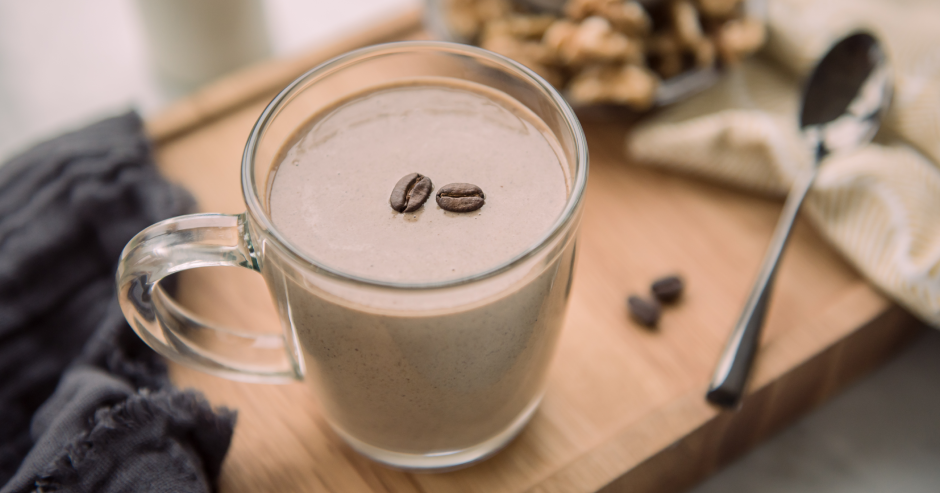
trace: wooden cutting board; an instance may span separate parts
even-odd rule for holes
[[[542,406],[521,436],[495,457],[464,470],[441,474],[410,474],[386,468],[356,454],[329,429],[310,390],[303,383],[275,386],[233,382],[174,365],[171,374],[178,386],[200,388],[214,404],[239,409],[238,425],[220,477],[220,492],[307,491],[356,492],[503,492],[678,491],[690,486],[889,358],[919,329],[915,320],[872,288],[805,221],[799,221],[782,262],[749,394],[737,412],[721,412],[707,405],[703,398],[713,367],[744,302],[780,211],[782,203],[626,161],[622,153],[626,123],[583,121],[592,159],[575,276],[565,327]],[[423,37],[417,11],[408,13],[314,52],[253,67],[210,86],[148,121],[148,128],[157,143],[157,159],[166,176],[192,190],[203,211],[238,213],[244,211],[239,178],[241,152],[253,123],[275,92],[315,64],[359,46],[390,40]],[[215,268],[183,273],[178,295],[180,301],[208,319],[237,328],[277,332],[279,321],[260,276],[243,269]],[[642,329],[628,318],[624,301],[630,293],[645,293],[652,278],[678,272],[688,281],[683,301],[665,311],[658,330]]]

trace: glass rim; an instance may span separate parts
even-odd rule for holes
[[[336,278],[377,287],[410,290],[434,289],[462,285],[493,277],[508,270],[534,256],[559,235],[573,219],[582,202],[586,186],[589,162],[587,144],[583,130],[570,105],[549,83],[530,69],[506,57],[474,46],[442,41],[398,41],[360,48],[335,57],[305,72],[280,91],[265,108],[251,130],[242,158],[241,175],[242,191],[249,215],[270,235],[287,255],[293,260]],[[450,280],[416,283],[395,282],[372,279],[347,273],[311,258],[281,234],[274,225],[257,194],[257,183],[254,171],[255,155],[263,133],[296,88],[319,76],[324,76],[365,59],[386,55],[421,52],[451,53],[489,61],[509,70],[545,92],[563,118],[574,141],[576,168],[569,197],[562,212],[549,229],[534,242],[520,253],[489,269],[466,276]]]

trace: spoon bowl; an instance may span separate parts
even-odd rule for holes
[[[809,78],[804,90],[800,121],[801,130],[813,146],[816,153],[816,165],[828,154],[854,149],[870,141],[874,136],[889,107],[893,90],[889,67],[885,54],[877,40],[869,33],[856,33],[845,38],[835,45],[819,63]]]

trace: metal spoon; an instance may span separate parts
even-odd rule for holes
[[[804,89],[800,121],[801,131],[814,153],[814,164],[796,178],[789,194],[754,286],[718,364],[706,398],[711,403],[728,408],[736,408],[741,398],[759,341],[777,266],[800,206],[816,176],[819,165],[829,155],[851,150],[869,142],[876,132],[889,106],[892,92],[892,78],[886,57],[878,41],[869,33],[855,33],[836,43],[815,68]]]

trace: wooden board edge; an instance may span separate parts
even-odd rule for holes
[[[903,309],[886,301],[870,287],[862,284],[838,304],[854,309],[861,303],[876,302],[870,308],[868,322],[840,338],[838,329],[824,338],[831,340],[812,354],[801,354],[783,340],[768,350],[763,375],[755,375],[753,389],[746,397],[741,408],[734,412],[719,412],[704,401],[704,388],[694,389],[666,406],[627,426],[622,431],[532,486],[529,492],[582,492],[599,490],[605,492],[672,492],[684,490],[696,484],[871,371],[899,352],[923,328],[923,324]],[[814,323],[797,331],[796,339],[817,329]],[[801,358],[789,366],[784,363],[794,358]]]
[[[700,427],[602,488],[600,492],[637,492],[652,493],[685,491],[703,480],[826,401],[900,352],[925,326],[902,308],[894,306],[859,330],[790,371],[785,376],[749,395],[739,411],[720,413]],[[704,407],[701,391],[687,397],[696,402],[685,402],[678,407]],[[675,474],[680,467],[686,474]]]
[[[207,85],[194,93],[174,103],[145,122],[146,132],[156,144],[163,143],[206,123],[213,121],[247,104],[262,98],[271,96],[308,70],[336,56],[363,46],[406,38],[420,30],[422,26],[422,9],[414,8],[367,27],[334,43],[309,51],[298,56],[268,60],[242,69]]]

